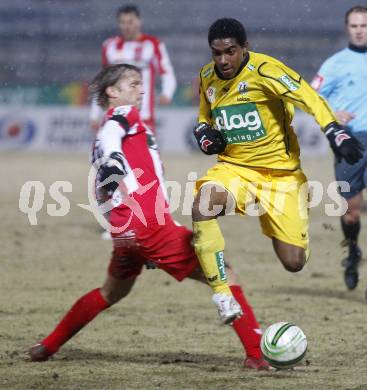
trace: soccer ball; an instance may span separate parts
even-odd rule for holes
[[[268,327],[264,333],[261,340],[261,349],[265,359],[269,362],[270,365],[276,368],[283,369],[290,368],[298,364],[304,357],[307,350],[307,340],[305,335],[301,329],[292,323],[286,322],[278,322]]]

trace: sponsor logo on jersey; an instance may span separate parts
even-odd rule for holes
[[[202,76],[205,78],[212,74],[213,72],[213,68],[210,68],[208,69],[204,72],[203,72]]]
[[[250,98],[242,96],[240,96],[236,98],[236,101],[239,102],[250,102],[251,100]]]
[[[223,251],[219,251],[215,253],[217,265],[218,267],[220,280],[222,281],[227,279],[225,269],[224,255]]]
[[[215,101],[215,97],[216,89],[215,87],[209,87],[206,92],[207,96],[208,99],[210,103],[213,103]]]
[[[246,81],[243,81],[238,84],[238,92],[241,94],[245,94],[247,91],[248,85]]]
[[[255,141],[260,138],[266,136],[266,132],[257,109],[256,104],[252,103],[245,104],[239,104],[228,106],[224,106],[215,108],[212,113],[217,129],[222,132],[226,140],[227,144],[231,144]]]
[[[247,67],[250,71],[253,71],[255,68],[256,67],[252,64],[248,64]]]
[[[278,78],[278,79],[281,83],[287,87],[290,91],[295,91],[299,89],[299,87],[298,83],[291,79],[288,75],[285,74]]]

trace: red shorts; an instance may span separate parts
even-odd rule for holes
[[[151,261],[159,268],[167,272],[177,280],[180,281],[189,276],[195,269],[199,267],[199,262],[192,246],[192,232],[184,226],[177,226],[172,219],[168,218],[165,225],[149,224],[146,228],[145,226],[133,227],[123,233],[113,235],[113,252],[108,271],[111,276],[118,279],[125,279],[139,275],[144,265],[147,261]]]

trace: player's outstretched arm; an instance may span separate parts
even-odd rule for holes
[[[294,71],[283,64],[284,68],[272,63],[264,63],[259,68],[259,74],[263,77],[264,83],[269,93],[282,99],[292,104],[313,116],[325,133],[329,141],[331,147],[334,153],[339,160],[343,158],[350,164],[358,162],[362,157],[364,148],[360,143],[352,134],[348,133],[348,129],[339,123],[334,113],[324,98],[317,93],[313,88]]]
[[[319,95],[298,73],[283,64],[279,65],[269,62],[265,62],[259,67],[258,72],[261,77],[262,75],[263,84],[269,94],[281,99],[292,104],[302,110],[312,115],[320,126],[322,128],[324,128],[332,122],[338,122],[332,110],[324,98]]]

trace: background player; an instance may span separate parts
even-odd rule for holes
[[[345,25],[349,43],[348,47],[336,53],[325,61],[312,82],[312,86],[323,96],[327,99],[340,123],[348,126],[348,130],[366,147],[367,143],[367,6],[356,6],[347,11],[345,18]],[[358,264],[362,256],[361,251],[357,244],[360,227],[360,216],[363,199],[363,190],[367,185],[367,152],[365,151],[363,157],[357,164],[351,165],[344,160],[335,160],[335,172],[336,180],[349,182],[350,192],[340,192],[349,205],[346,214],[341,217],[341,226],[345,239],[344,243],[348,248],[348,257],[342,262],[345,267],[344,278],[348,289],[354,289],[358,283]]]
[[[142,21],[138,7],[134,5],[126,5],[118,9],[117,14],[117,22],[120,32],[120,36],[111,37],[103,42],[102,49],[102,67],[113,64],[126,63],[132,64],[141,69],[145,94],[144,94],[140,112],[143,121],[155,132],[155,92],[156,74],[160,74],[161,84],[161,93],[158,100],[160,105],[166,105],[170,104],[176,88],[176,80],[173,69],[165,44],[156,37],[142,33]],[[99,129],[102,117],[102,111],[94,99],[93,101],[90,113],[91,127],[95,132]]]
[[[121,232],[113,232],[113,252],[106,280],[102,288],[95,289],[84,295],[76,302],[50,335],[29,350],[32,361],[41,361],[46,360],[74,335],[101,312],[129,294],[144,264],[149,260],[181,282],[186,276],[206,283],[192,245],[192,232],[183,226],[177,226],[171,216],[163,191],[160,162],[150,129],[142,122],[137,107],[141,105],[143,93],[141,73],[137,67],[125,64],[106,67],[98,74],[93,84],[93,90],[103,108],[108,108],[104,125],[98,134],[93,154],[95,161],[103,157],[108,157],[108,161],[101,166],[97,176],[97,199],[103,202],[110,198],[117,205],[108,215],[110,223],[115,227],[121,228]],[[268,365],[263,359],[259,346],[261,335],[261,331],[251,308],[248,304],[234,273],[227,264],[230,288],[243,313],[233,323],[233,327],[245,347],[247,355],[245,367],[259,369],[267,369]],[[143,210],[142,215],[136,210]],[[117,181],[113,175],[120,177]]]
[[[351,163],[357,162],[362,156],[360,143],[352,136],[346,133],[344,126],[338,124],[329,106],[297,73],[272,57],[247,51],[246,31],[240,21],[225,18],[218,20],[211,25],[208,35],[213,61],[202,68],[200,75],[200,98],[199,123],[194,130],[194,134],[202,151],[207,154],[218,154],[219,163],[209,170],[206,175],[197,181],[197,193],[193,207],[193,221],[195,249],[205,274],[215,294],[231,300],[231,292],[226,281],[226,276],[220,266],[223,260],[224,240],[216,218],[225,213],[229,198],[234,204],[237,212],[246,214],[249,196],[260,203],[264,212],[259,215],[263,233],[271,238],[277,256],[288,271],[299,272],[307,260],[309,252],[307,198],[307,180],[300,166],[298,141],[291,124],[295,106],[313,115],[326,134],[336,155]],[[282,203],[277,203],[277,194],[283,194]],[[223,312],[223,318],[228,314]]]
[[[155,132],[155,90],[156,78],[157,72],[160,76],[161,86],[161,94],[159,97],[159,105],[169,105],[176,89],[176,80],[174,72],[165,44],[161,42],[157,37],[142,33],[142,21],[138,7],[134,5],[126,5],[119,8],[117,12],[117,22],[120,32],[120,36],[111,37],[103,42],[102,49],[102,66],[123,63],[128,63],[136,66],[141,69],[144,89],[144,93],[140,111],[141,117],[153,132]],[[103,115],[103,111],[93,98],[90,113],[91,127],[95,132],[99,129]],[[109,232],[104,231],[101,236],[104,239],[111,239]]]

